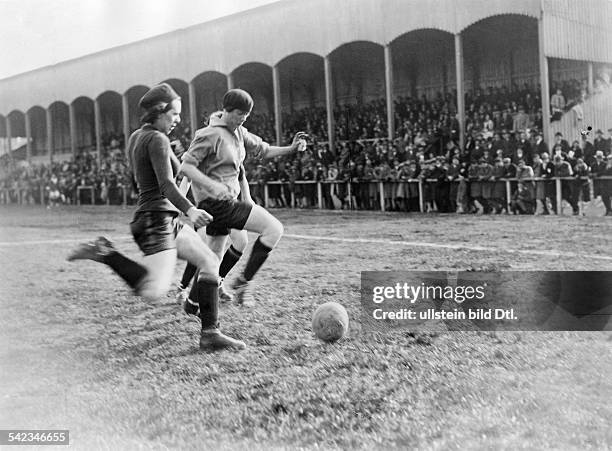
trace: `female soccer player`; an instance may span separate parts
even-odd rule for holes
[[[225,94],[223,100],[223,111],[212,116],[208,126],[197,131],[189,149],[184,156],[180,171],[191,180],[194,197],[199,207],[213,214],[213,220],[206,228],[209,246],[217,254],[223,251],[230,229],[245,229],[259,234],[242,274],[233,285],[237,302],[244,306],[252,305],[253,301],[248,291],[248,284],[263,264],[283,234],[283,226],[279,221],[261,206],[238,200],[238,195],[240,191],[239,174],[247,152],[253,152],[256,158],[272,158],[290,153],[299,149],[301,141],[308,136],[301,131],[296,134],[291,145],[283,147],[271,146],[242,126],[253,108],[253,100],[246,91],[239,89],[232,89]]]
[[[68,260],[87,259],[107,264],[131,286],[137,294],[148,300],[156,299],[166,294],[170,287],[175,267],[177,256],[194,264],[200,269],[195,292],[202,322],[200,348],[209,351],[228,348],[242,349],[246,346],[243,342],[224,335],[218,330],[218,276],[219,260],[192,228],[181,226],[177,218],[180,210],[186,214],[195,226],[202,227],[210,223],[212,217],[205,211],[196,207],[181,194],[174,180],[174,172],[178,171],[179,163],[172,151],[167,134],[180,122],[181,102],[180,98],[170,85],[164,83],[151,88],[138,103],[145,111],[142,121],[144,125],[132,134],[128,142],[128,153],[134,178],[139,194],[137,208],[130,226],[133,237],[145,256],[142,265],[118,252],[108,240],[102,237],[91,243],[83,244],[68,256]]]
[[[233,301],[233,296],[225,290],[224,280],[227,275],[240,259],[248,244],[248,235],[246,230],[241,230],[231,229],[229,236],[232,243],[222,256],[219,252],[217,256],[220,260],[219,274],[220,280],[218,293],[220,302],[224,302],[228,303]],[[185,268],[183,275],[179,283],[177,299],[184,307],[185,311],[189,314],[197,314],[200,306],[189,298],[189,286],[197,271],[197,267],[189,262]],[[246,177],[240,177],[240,199],[249,203],[254,204],[250,194],[249,186]],[[199,229],[198,232],[204,242],[208,242],[205,229]]]

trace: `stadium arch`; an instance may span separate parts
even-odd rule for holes
[[[118,92],[109,90],[102,93],[94,99],[94,114],[96,134],[96,154],[98,163],[102,157],[110,148],[111,142],[119,137],[123,137],[123,103],[122,96]]]
[[[75,156],[82,153],[87,152],[93,148],[95,149],[96,141],[95,108],[93,99],[85,96],[79,96],[70,103],[71,131],[72,140],[71,141],[72,151]]]
[[[277,110],[274,99],[274,94],[277,90],[274,84],[273,68],[266,64],[259,62],[248,62],[237,67],[231,71],[228,77],[228,87],[233,88],[239,88],[248,91],[252,96],[256,106],[256,111],[250,115],[245,124],[246,127],[252,129],[253,124],[259,124],[263,129],[262,137],[270,141],[274,138],[279,145],[279,136],[269,136],[267,128],[270,125],[265,123],[261,124],[261,120],[265,115],[273,113]],[[278,130],[278,120],[276,124]]]
[[[206,125],[210,114],[220,109],[222,105],[222,98],[228,87],[228,78],[225,74],[215,71],[207,71],[199,74],[190,81],[189,85],[190,93],[194,94],[190,98],[193,108],[191,122],[193,125],[194,131]]]
[[[325,80],[325,65],[323,56],[308,52],[298,52],[287,56],[276,63],[273,69],[278,80],[278,92],[275,92],[275,104],[279,105],[280,113],[275,112],[276,117],[280,116],[281,122],[277,129],[285,140],[290,140],[286,128],[296,128],[286,126],[286,124],[296,120],[291,117],[296,110],[322,110],[322,114],[325,114],[326,97]],[[309,134],[317,134],[327,139],[327,130],[322,133],[309,127],[309,122],[298,118],[301,127]]]
[[[49,145],[48,122],[50,122],[50,115],[46,109],[39,105],[36,105],[27,110],[25,114],[18,112],[24,118],[24,127],[27,141],[31,144],[28,153],[33,161],[41,162],[48,158]]]
[[[47,108],[51,117],[51,122],[52,126],[50,132],[51,137],[49,149],[50,153],[51,162],[56,155],[59,160],[65,159],[65,154],[71,154],[70,135],[70,130],[69,107],[67,103],[60,101],[55,101]]]
[[[140,111],[139,102],[143,95],[148,91],[149,87],[142,85],[135,85],[126,90],[122,96],[123,124],[123,128],[124,142],[127,144],[130,134],[140,127]]]

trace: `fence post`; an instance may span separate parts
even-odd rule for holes
[[[561,179],[559,178],[555,178],[556,201],[556,207],[557,215],[561,215],[562,213],[562,200],[561,183]]]
[[[511,188],[511,184],[510,180],[506,180],[505,182],[506,190],[506,214],[510,214],[511,208],[511,195],[512,197]]]
[[[268,185],[267,181],[264,185],[264,207],[267,208],[268,208],[269,202],[269,192]]]
[[[44,196],[44,187],[41,185],[39,189],[40,189],[40,203],[41,205],[45,205]]]
[[[424,212],[424,206],[423,187],[423,183],[422,179],[419,179],[418,182],[419,203],[420,213]]]
[[[380,206],[380,210],[384,212],[385,211],[385,207],[384,188],[384,183],[381,181],[379,181],[378,184],[379,192]]]
[[[349,178],[349,181],[345,182],[347,183],[348,203],[348,207],[350,211],[351,210],[353,209],[352,202],[352,196],[351,183]]]
[[[295,208],[295,197],[294,190],[292,190],[291,193],[291,208]],[[295,182],[294,184],[294,189],[295,187]]]
[[[317,184],[317,191],[318,203],[318,207],[319,209],[323,209],[323,202],[322,189],[322,185],[320,181],[318,181]]]

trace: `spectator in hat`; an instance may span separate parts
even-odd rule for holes
[[[535,140],[534,144],[535,152],[541,156],[544,152],[548,153],[549,151],[548,145],[546,143],[543,138],[542,132],[537,131],[535,135]]]
[[[581,134],[580,143],[581,153],[581,157],[584,161],[589,167],[595,160],[595,149],[592,143],[588,141],[586,134]]]
[[[593,141],[593,147],[595,151],[601,151],[606,156],[610,151],[611,144],[612,138],[607,139],[603,137],[603,132],[600,128],[596,132],[596,136]]]
[[[513,130],[521,132],[527,129],[530,124],[530,120],[529,115],[525,113],[525,110],[523,106],[518,107],[518,113],[514,116],[513,121]]]
[[[484,157],[479,160],[478,177],[482,184],[481,193],[481,201],[485,214],[490,214],[493,210],[492,204],[491,202],[494,182],[492,181],[493,167]]]
[[[562,133],[558,131],[555,135],[555,140],[553,144],[553,148],[558,145],[562,146],[561,147],[562,152],[566,154],[570,147],[568,142],[564,139]]]
[[[574,201],[578,206],[579,212],[584,216],[584,204],[590,201],[590,191],[589,180],[590,170],[589,166],[585,163],[583,158],[577,158],[575,166],[573,168],[576,179],[572,186],[572,196]]]
[[[555,93],[552,96],[550,100],[551,114],[551,121],[555,121],[560,119],[562,117],[566,104],[565,98],[562,93],[561,89],[557,89]]]
[[[494,163],[492,174],[493,188],[491,198],[492,209],[498,214],[505,210],[507,211],[506,188],[506,182],[504,179],[505,169],[503,163],[503,159],[500,157],[496,157]]]
[[[535,214],[549,214],[546,198],[546,182],[541,180],[535,180],[535,197],[536,207]],[[539,154],[535,153],[534,158],[533,167],[534,175],[536,179],[545,177],[544,170],[544,164],[542,159]],[[545,152],[542,154],[548,157],[548,153]]]
[[[612,205],[611,201],[612,197],[612,154],[607,155],[607,164],[605,169],[602,174],[604,176],[610,178],[606,180],[603,180],[602,193],[602,200],[605,206],[606,210],[606,216],[612,216]]]
[[[470,201],[474,206],[476,211],[470,211],[481,213],[485,211],[482,205],[482,183],[479,178],[479,166],[475,161],[468,166],[469,194]]]
[[[573,171],[569,163],[564,160],[562,156],[557,154],[553,158],[554,169],[553,173],[554,177],[566,178],[573,176]],[[572,197],[572,185],[570,180],[561,180],[561,199],[566,201],[571,205],[574,214],[578,215],[578,206]]]
[[[605,160],[603,151],[599,150],[595,152],[595,160],[591,166],[591,174],[594,179],[593,183],[594,193],[594,198],[601,197],[603,201],[603,198],[605,184],[603,180],[598,180],[598,178],[603,177],[605,173],[607,165]]]

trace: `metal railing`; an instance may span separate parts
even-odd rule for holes
[[[442,182],[436,179],[424,179],[420,178],[396,181],[355,181],[351,180],[335,181],[298,181],[292,182],[270,181],[263,184],[264,193],[263,200],[264,207],[268,208],[270,204],[269,186],[274,185],[289,187],[290,199],[290,206],[295,209],[296,201],[294,190],[291,185],[317,185],[317,205],[318,209],[324,209],[323,185],[333,185],[337,187],[343,186],[346,202],[349,209],[353,209],[355,205],[355,195],[352,191],[353,186],[365,183],[377,185],[379,209],[385,212],[385,184],[391,184],[395,186],[402,184],[416,184],[418,192],[418,203],[420,212],[425,212],[425,184],[436,184]],[[594,182],[608,180],[612,181],[612,177],[558,177],[548,178],[534,177],[520,179],[514,178],[491,180],[472,180],[466,179],[462,180],[442,181],[444,183],[465,183],[468,187],[470,182],[487,183],[492,184],[501,182],[505,183],[506,212],[510,211],[513,192],[511,184],[521,182],[555,183],[555,211],[561,213],[564,200],[563,196],[562,181],[570,181],[574,183],[581,181],[588,181],[591,197],[593,197]],[[261,183],[249,182],[251,189],[261,186]],[[393,201],[398,197],[394,195]]]
[[[545,178],[537,177],[526,179],[471,180],[467,179],[447,181],[434,179],[413,179],[394,181],[357,181],[353,180],[331,181],[269,181],[263,184],[254,182],[249,183],[251,189],[252,197],[261,197],[265,208],[271,207],[270,187],[277,186],[281,191],[277,197],[285,198],[288,193],[287,205],[294,209],[297,203],[295,187],[314,186],[316,191],[302,195],[302,197],[311,196],[317,209],[326,209],[334,193],[338,199],[345,202],[348,209],[356,209],[358,193],[354,193],[354,187],[366,184],[376,186],[377,202],[379,211],[386,211],[386,201],[390,199],[385,194],[385,189],[390,183],[395,190],[400,185],[414,184],[418,195],[418,207],[420,212],[426,212],[426,204],[425,193],[427,184],[454,183],[463,183],[466,188],[466,198],[469,198],[469,183],[474,182],[486,184],[505,183],[505,192],[506,212],[510,211],[513,193],[513,184],[520,182],[535,183],[546,183],[549,188],[554,182],[554,196],[545,195],[555,201],[555,212],[561,215],[564,197],[562,181],[567,181],[576,184],[580,182],[588,182],[590,195],[593,199],[594,184],[606,181],[610,184],[605,189],[609,190],[612,183],[612,177],[561,177]],[[32,188],[0,188],[0,204],[22,204],[33,203],[44,204],[48,198],[48,194],[44,187],[40,187],[37,202],[33,194]],[[93,205],[103,196],[95,197],[101,189],[90,185],[75,187],[73,200],[76,205]],[[121,205],[126,206],[128,202],[128,191],[122,184],[112,189],[121,190]],[[102,204],[110,205],[111,199],[107,192]],[[393,193],[390,200],[394,201],[400,197]],[[86,191],[89,195],[86,202],[82,196]],[[259,195],[263,187],[263,197]],[[338,194],[342,196],[341,200]]]

